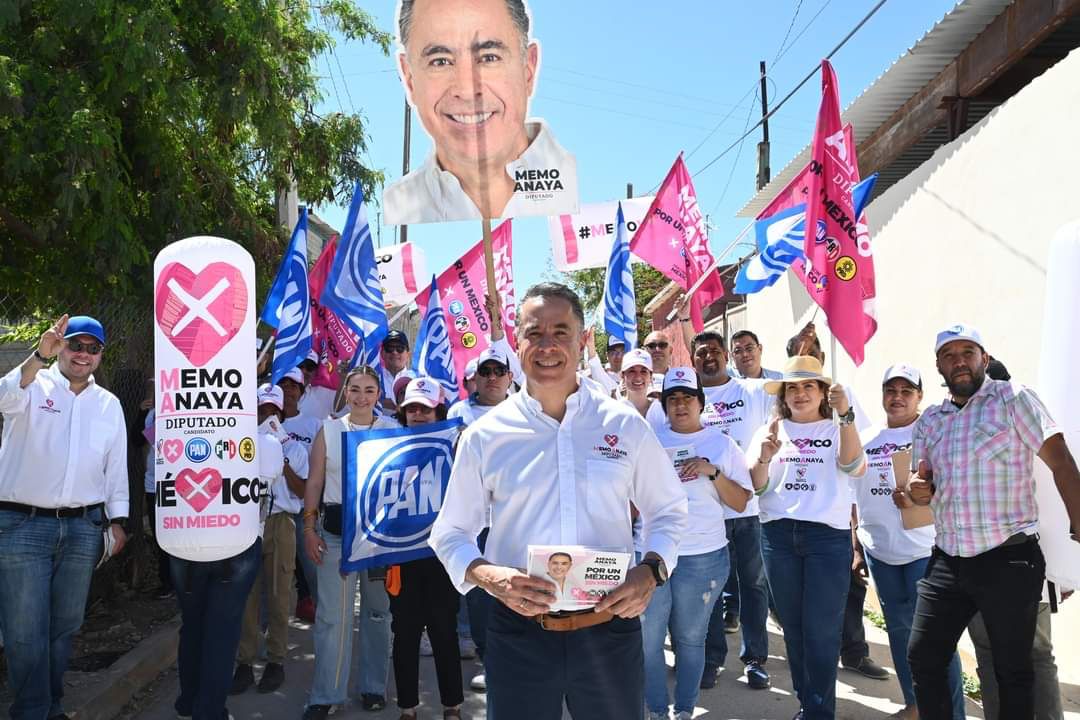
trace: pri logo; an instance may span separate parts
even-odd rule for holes
[[[450,302],[448,308],[450,313],[455,316],[461,315],[464,311],[464,307],[462,302],[458,300],[453,300],[455,301]]]
[[[184,442],[179,439],[169,439],[164,441],[162,452],[166,460],[170,463],[174,463],[181,458],[184,452]]]
[[[201,513],[220,493],[222,488],[222,477],[219,471],[213,468],[206,468],[198,472],[186,467],[177,474],[175,482],[175,490],[197,513]]]
[[[244,322],[248,300],[247,288],[240,270],[232,265],[215,261],[196,274],[183,264],[171,263],[164,268],[159,277],[155,293],[155,311],[158,324],[167,339],[196,367],[204,367],[237,334]]]
[[[189,439],[185,448],[185,454],[188,460],[194,463],[202,463],[210,457],[211,453],[211,447],[208,441],[200,437]]]
[[[460,315],[455,317],[454,322],[455,329],[460,332],[464,332],[468,330],[471,324],[469,318],[464,315]]]
[[[215,444],[215,453],[219,459],[225,460],[235,458],[238,451],[237,443],[234,440],[222,439]]]

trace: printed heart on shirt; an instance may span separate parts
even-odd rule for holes
[[[792,440],[792,443],[798,447],[800,451],[806,449],[812,442],[812,440],[808,438],[798,438]]]
[[[162,447],[162,451],[167,461],[171,463],[175,462],[183,455],[184,449],[184,441],[177,439],[165,440]]]
[[[236,335],[244,322],[248,301],[247,289],[241,271],[228,263],[216,262],[210,264],[197,274],[181,263],[171,263],[165,267],[158,278],[155,296],[155,308],[158,325],[172,344],[196,367],[203,367]]]
[[[189,468],[185,468],[177,474],[175,482],[175,490],[197,513],[201,513],[220,493],[222,488],[222,477],[219,471],[213,468],[207,468],[197,472]]]
[[[610,446],[613,447],[618,444],[618,436],[614,434],[606,434],[604,437],[605,442]]]

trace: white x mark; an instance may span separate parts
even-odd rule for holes
[[[172,330],[172,336],[176,336],[193,321],[198,318],[203,319],[221,336],[225,336],[227,332],[208,309],[209,305],[229,287],[229,281],[225,278],[221,278],[216,285],[201,298],[197,299],[185,291],[174,279],[170,279],[167,285],[177,298],[187,306],[188,311],[174,326]]]
[[[194,480],[191,480],[192,489],[190,493],[188,493],[187,499],[189,500],[193,499],[196,493],[200,494],[209,500],[213,499],[212,498],[205,486],[211,481],[212,477],[207,477],[204,481],[200,483]]]

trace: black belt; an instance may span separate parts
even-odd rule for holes
[[[32,516],[38,516],[60,518],[84,517],[93,511],[104,508],[103,503],[80,507],[50,508],[43,508],[14,502],[0,501],[0,510],[5,510],[23,513]]]

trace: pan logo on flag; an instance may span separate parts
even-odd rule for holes
[[[857,273],[857,265],[853,258],[849,256],[844,256],[838,259],[835,266],[835,273],[838,278],[844,281],[849,281],[855,277]]]
[[[462,302],[458,300],[455,300],[450,303],[448,307],[449,311],[452,315],[457,316],[461,315],[464,311],[464,306]]]
[[[460,332],[464,332],[468,330],[470,326],[470,321],[468,317],[464,315],[460,315],[455,318],[454,323],[455,329]]]

